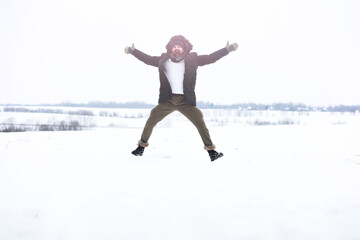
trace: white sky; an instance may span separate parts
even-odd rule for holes
[[[360,104],[359,83],[360,75],[360,0],[307,0],[297,1],[277,0],[273,1],[189,0],[170,1],[166,0],[133,0],[129,1],[105,0],[92,1],[78,0],[51,1],[47,0],[0,0],[0,103],[45,103],[103,101],[125,102],[132,101],[157,102],[159,83],[157,69],[146,65],[124,52],[124,47],[133,43],[140,50],[151,55],[159,55],[165,51],[165,45],[173,35],[183,34],[194,45],[193,50],[201,54],[208,54],[225,46],[227,41],[239,43],[239,49],[214,64],[199,68],[196,89],[198,100],[224,104],[244,102],[270,103],[277,102],[291,102],[321,105],[336,104]]]

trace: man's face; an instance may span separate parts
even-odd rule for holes
[[[177,57],[178,56],[182,55],[183,53],[183,48],[179,45],[174,45],[172,49],[172,54]]]

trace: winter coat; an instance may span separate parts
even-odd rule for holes
[[[225,56],[229,53],[225,47],[213,53],[208,55],[199,55],[195,52],[190,52],[184,57],[185,67],[184,79],[183,84],[184,94],[187,104],[196,106],[196,99],[195,90],[197,70],[198,66],[202,66],[213,63]],[[164,53],[160,56],[151,56],[144,53],[136,49],[132,53],[136,58],[149,65],[159,68],[160,90],[158,103],[169,101],[172,97],[172,92],[170,84],[165,74],[164,68],[164,64],[170,57],[168,53]]]

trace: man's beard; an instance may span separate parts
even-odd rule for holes
[[[183,60],[184,56],[184,52],[178,51],[180,50],[176,50],[172,52],[170,58],[171,56],[172,61],[175,62],[179,62]]]

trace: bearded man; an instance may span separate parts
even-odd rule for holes
[[[204,149],[207,150],[211,161],[213,161],[223,156],[223,153],[215,151],[215,146],[212,141],[207,127],[204,121],[202,112],[196,106],[196,99],[195,90],[197,70],[198,67],[213,63],[239,48],[237,43],[229,44],[225,47],[208,55],[199,55],[195,52],[191,52],[193,45],[182,35],[172,36],[166,47],[167,52],[157,56],[151,56],[142,52],[134,47],[133,43],[131,47],[125,47],[125,53],[131,54],[144,63],[158,68],[159,72],[160,86],[160,90],[158,104],[155,108],[153,108],[143,130],[140,140],[138,142],[138,147],[131,153],[136,156],[142,156],[145,148],[149,146],[148,141],[156,124],[174,111],[178,111],[191,121],[197,129],[200,135],[204,145]]]

